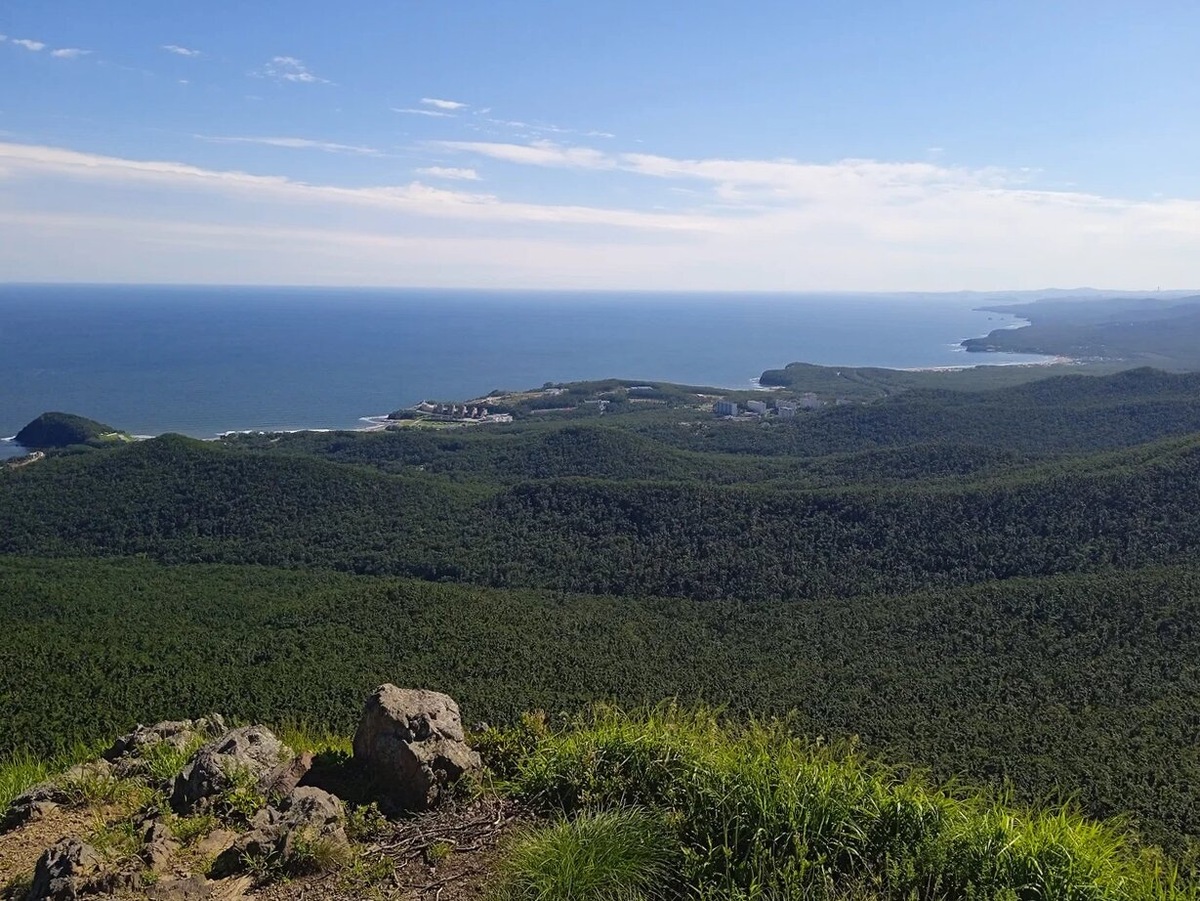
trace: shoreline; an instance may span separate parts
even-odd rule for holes
[[[231,436],[314,433],[359,432],[365,433],[384,431],[392,421],[387,414],[375,414],[357,417],[356,421],[359,425],[352,427],[339,427],[319,426],[292,428],[255,428],[229,429],[196,439],[211,442],[221,441]],[[874,367],[856,366],[844,367],[850,369],[876,369],[900,372],[952,372],[987,367],[1046,367],[1060,365],[1086,365],[1086,361],[1064,356],[1053,356],[1035,361],[993,362],[970,363],[958,365],[939,365],[912,367],[900,367],[882,366]],[[723,390],[734,392],[749,391],[769,393],[782,390],[784,386],[762,386],[759,382],[762,373],[748,380],[745,386],[737,387],[725,386]],[[25,449],[15,441],[16,435],[0,439],[0,449]],[[170,434],[172,430],[168,430],[157,435],[135,434],[131,436],[139,441],[152,439],[163,434]]]
[[[899,368],[894,371],[909,372],[948,372],[987,367],[1046,367],[1060,365],[1086,365],[1084,361],[1068,356],[1056,355],[1042,360],[1034,361],[1003,362],[993,363],[984,362],[959,365],[928,366]],[[888,369],[894,367],[878,367]]]

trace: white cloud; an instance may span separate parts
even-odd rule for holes
[[[185,57],[194,58],[202,56],[201,51],[173,44],[161,45],[161,49],[165,50],[173,54]]]
[[[616,169],[618,164],[616,159],[597,150],[586,148],[573,148],[546,141],[536,141],[530,144],[519,144],[487,142],[436,141],[433,146],[450,150],[465,151],[508,162],[545,167],[590,169]]]
[[[300,60],[294,57],[286,56],[276,56],[255,74],[282,82],[313,84],[332,84],[329,80],[317,76],[308,70],[307,66]]]
[[[291,137],[234,137],[195,135],[199,139],[212,143],[233,144],[253,144],[294,149],[314,149],[326,152],[368,156],[378,156],[382,154],[376,148]]]
[[[422,98],[420,102],[425,105],[434,107],[441,110],[453,111],[467,108],[468,104],[462,102],[450,100],[433,98]]]
[[[8,40],[8,36],[4,34],[0,34],[0,43],[6,42]]]
[[[562,187],[562,170],[538,185],[537,169],[574,170],[570,193],[612,197],[611,180],[645,178],[639,200],[669,205],[666,211],[541,202],[431,186],[420,181],[367,187],[309,183],[287,177],[210,169],[174,162],[126,159],[48,147],[0,142],[0,269],[14,279],[184,280],[396,284],[438,284],[663,289],[909,291],[1018,289],[1091,283],[1114,287],[1200,284],[1200,200],[1136,200],[1032,187],[1027,173],[947,167],[927,162],[852,160],[818,164],[789,160],[690,159],[535,145],[436,145],[528,165],[520,190],[554,191]],[[443,179],[446,167],[430,166],[420,176]],[[114,214],[113,197],[120,196],[122,214]]]
[[[76,48],[63,48],[61,49],[56,49],[51,52],[52,57],[64,59],[73,59],[88,55],[93,51]]]
[[[545,123],[532,123],[520,120],[500,119],[487,117],[483,119],[486,123],[517,132],[517,136],[549,135],[579,135],[585,137],[599,137],[609,139],[615,138],[616,134],[601,130],[588,130],[584,131]],[[480,110],[481,114],[491,110]],[[530,133],[525,135],[519,133]]]
[[[46,46],[46,44],[39,41],[28,39],[12,39],[12,43],[23,47],[31,51],[35,52],[43,50]]]
[[[687,215],[573,205],[552,205],[501,200],[493,195],[444,190],[415,181],[408,184],[358,187],[312,184],[276,175],[256,175],[234,170],[212,170],[181,163],[124,159],[36,145],[0,143],[0,171],[7,171],[9,179],[18,174],[90,182],[104,182],[133,188],[145,186],[163,190],[233,193],[239,199],[309,204],[314,207],[357,206],[416,216],[487,222],[515,222],[675,231],[705,231],[718,227],[716,222]]]
[[[435,167],[420,168],[416,170],[417,174],[428,177],[455,180],[478,181],[480,177],[474,168]]]
[[[391,107],[391,111],[402,114],[417,115],[428,117],[443,118],[451,118],[452,114],[441,111],[413,108],[399,108]]]

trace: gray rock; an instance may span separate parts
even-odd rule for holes
[[[435,805],[445,794],[448,788],[465,774],[477,771],[481,766],[479,756],[466,745],[458,704],[443,693],[420,689],[403,689],[391,684],[384,684],[368,698],[353,743],[355,761],[384,788],[386,804],[409,810],[425,810]]]
[[[219,713],[197,720],[165,720],[152,726],[139,726],[131,732],[116,739],[111,747],[101,755],[107,761],[111,762],[122,757],[139,756],[143,751],[164,741],[177,750],[187,746],[188,741],[205,734],[219,735],[227,730],[223,718]]]
[[[87,893],[103,876],[103,860],[95,849],[76,838],[65,838],[46,850],[38,860],[31,889],[27,897],[28,901],[71,901]]]
[[[33,786],[13,799],[0,821],[0,832],[7,832],[33,820],[39,819],[55,810],[61,804],[68,803],[69,797],[63,788],[50,780]]]
[[[214,874],[227,875],[240,869],[247,858],[258,857],[281,860],[285,866],[294,861],[302,854],[304,845],[322,838],[343,845],[349,845],[344,829],[345,815],[342,803],[338,798],[319,788],[308,786],[298,788],[277,808],[271,807],[259,812],[251,822],[251,830],[241,836],[217,858],[212,869]]]
[[[201,875],[192,874],[184,878],[164,880],[150,887],[146,892],[146,897],[152,901],[203,901],[213,896],[213,885]]]
[[[258,789],[265,793],[275,772],[286,765],[294,756],[291,750],[263,726],[248,726],[229,731],[201,747],[171,783],[170,805],[177,814],[186,815],[211,803],[215,796],[234,787],[236,778],[241,774],[254,781]]]
[[[153,820],[147,823],[143,836],[143,846],[139,855],[150,870],[156,873],[163,873],[169,868],[174,857],[180,848],[180,844],[174,838],[167,826],[160,820]]]
[[[112,746],[103,753],[102,758],[115,765],[118,775],[125,776],[143,774],[148,768],[144,758],[146,751],[164,743],[177,750],[181,750],[200,737],[216,737],[227,731],[224,719],[218,713],[196,720],[164,721],[150,726],[140,725],[133,731],[117,739]]]

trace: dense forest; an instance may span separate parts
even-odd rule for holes
[[[888,761],[926,765],[938,775],[1011,785],[1025,802],[1074,797],[1093,815],[1129,813],[1146,836],[1182,852],[1200,826],[1200,802],[1192,788],[1200,762],[1200,567],[1147,568],[1133,573],[1014,580],[964,589],[781,605],[494,590],[416,581],[229,566],[166,567],[142,561],[64,561],[4,558],[0,560],[0,628],[8,638],[0,650],[0,752],[24,746],[47,750],[65,742],[118,732],[130,723],[219,709],[246,719],[293,720],[350,730],[362,695],[383,680],[428,685],[459,697],[469,721],[507,722],[526,709],[567,715],[598,699],[634,705],[670,698],[715,703],[736,714],[792,714],[797,732],[831,739],[854,736]]]
[[[911,387],[872,403],[832,406],[785,420],[725,421],[690,408],[647,405],[612,415],[437,430],[413,426],[373,433],[253,435],[208,443],[171,435],[126,446],[73,448],[0,477],[0,699],[0,755],[118,732],[138,720],[220,711],[247,718],[305,720],[342,729],[364,690],[383,680],[441,688],[461,699],[469,718],[506,722],[531,707],[566,715],[602,698],[635,705],[670,697],[719,704],[736,713],[787,715],[803,735],[857,739],[887,761],[1012,787],[1022,802],[1071,797],[1093,815],[1127,814],[1147,838],[1188,859],[1200,824],[1200,670],[1200,506],[1200,375],[1143,371],[1063,376],[985,391]]]

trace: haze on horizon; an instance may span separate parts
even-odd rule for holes
[[[53,4],[12,0],[0,10],[0,281],[356,285],[677,290],[850,291],[993,291],[1081,285],[1142,290],[1200,285],[1200,172],[1194,165],[1200,91],[1192,60],[1200,29],[1200,4],[1165,0],[1148,9],[1114,0],[967,4],[936,0],[913,3],[669,3],[547,4],[535,2],[369,5],[280,2],[165,5],[133,0],[114,8],[76,0]]]

